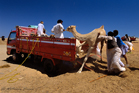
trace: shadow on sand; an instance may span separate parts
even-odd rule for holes
[[[79,69],[81,66],[81,65],[82,64],[77,64],[76,68],[72,62],[63,61],[62,63],[57,65],[56,68],[56,72],[52,74],[47,74],[49,77],[54,77],[59,75],[64,74],[68,72],[69,73],[76,73]],[[108,64],[104,61],[99,61],[91,57],[89,57],[86,63],[90,63],[94,66],[88,67],[90,68],[94,71],[98,73],[108,74],[107,71],[107,67],[102,64]],[[39,71],[43,74],[46,74],[44,70],[43,66],[43,62],[33,62],[33,60],[29,59],[23,64],[23,66],[38,70]],[[16,64],[18,64],[13,61],[11,56],[6,59],[2,61],[5,61],[9,63]],[[81,63],[83,62],[84,57],[82,58],[77,58],[76,61],[79,61]],[[83,71],[88,71],[88,69],[84,68],[83,67]],[[100,69],[101,68],[103,69]]]
[[[103,66],[108,63],[104,61],[101,61],[95,58],[89,57],[86,63],[88,64],[88,63],[92,65],[88,67],[90,68],[97,73],[100,73],[107,74],[107,66]],[[79,62],[83,63],[84,57],[82,58],[78,58],[77,61],[81,61]],[[82,70],[85,71],[85,68]]]
[[[138,70],[139,70],[139,68],[132,67],[128,67],[129,69],[133,71]]]

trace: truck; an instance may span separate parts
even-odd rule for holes
[[[42,37],[38,37],[34,35],[37,34],[37,28],[28,27],[20,26],[16,26],[16,30],[12,30],[10,33],[8,37],[7,44],[7,55],[12,55],[12,57],[13,61],[18,62],[20,62],[23,58],[27,57],[28,54],[30,54],[30,57],[33,58],[34,61],[42,62],[44,63],[43,66],[46,73],[51,73],[55,72],[55,68],[57,64],[60,64],[63,60],[65,61],[69,61],[74,63],[76,59],[75,55],[76,53],[76,39],[66,38],[60,39],[62,38],[58,38]]]
[[[134,37],[128,37],[130,38],[130,42],[135,41],[136,41],[136,37],[132,36]],[[124,36],[120,38],[124,41],[126,41],[126,37]]]

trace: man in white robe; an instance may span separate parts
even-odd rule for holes
[[[63,31],[65,31],[65,30],[62,24],[64,22],[62,20],[58,20],[56,26],[55,24],[51,30],[52,34],[53,32],[55,36],[55,38],[64,38]]]

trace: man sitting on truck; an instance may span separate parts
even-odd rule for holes
[[[64,38],[63,31],[65,31],[65,30],[62,24],[64,22],[62,20],[58,20],[56,25],[54,26],[53,27],[51,31],[53,34],[54,32],[55,38]]]

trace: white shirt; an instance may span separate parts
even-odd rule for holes
[[[101,35],[97,38],[100,39],[112,40],[113,39],[112,36],[105,36]],[[116,43],[117,41],[116,37],[115,39],[114,37],[115,41]]]
[[[64,28],[62,24],[60,23],[59,23],[54,26],[53,27],[51,30],[52,34],[53,32],[55,36],[57,38],[64,38],[63,31]]]
[[[38,31],[37,32],[38,36],[41,36],[43,33],[44,25],[41,23],[39,23],[38,26]]]

